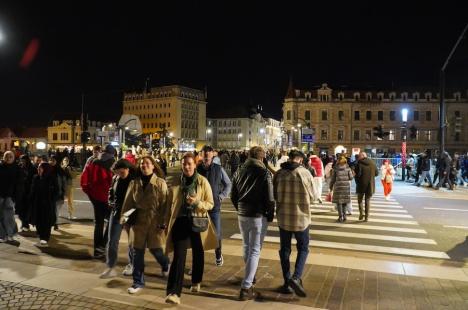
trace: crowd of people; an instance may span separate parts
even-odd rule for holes
[[[355,181],[360,221],[368,221],[372,195],[376,192],[375,178],[380,175],[385,198],[390,199],[395,170],[388,159],[379,167],[361,151],[352,161],[344,153],[333,156],[319,156],[313,152],[305,154],[298,150],[276,154],[257,146],[247,151],[218,152],[207,144],[198,152],[160,154],[129,151],[119,154],[111,144],[102,149],[95,146],[81,172],[80,183],[83,192],[87,194],[94,210],[93,257],[105,260],[105,268],[99,277],[110,278],[119,275],[116,269],[121,235],[125,230],[128,240],[128,261],[122,273],[133,278],[133,283],[128,289],[128,294],[135,294],[144,288],[145,251],[148,250],[161,267],[161,276],[167,279],[166,303],[179,304],[186,270],[186,252],[191,248],[192,262],[188,272],[191,277],[191,292],[200,292],[203,277],[206,251],[214,250],[214,266],[223,267],[221,209],[223,200],[229,197],[237,212],[239,229],[242,236],[242,245],[245,270],[239,293],[239,300],[253,300],[257,295],[255,289],[257,268],[268,225],[276,219],[280,237],[279,255],[284,283],[278,290],[282,293],[306,297],[306,291],[301,280],[309,250],[309,227],[311,223],[310,205],[323,203],[323,199],[333,202],[338,213],[338,222],[345,223],[347,216],[353,213],[351,183]],[[80,172],[71,164],[76,162],[70,151],[31,158],[22,154],[18,160],[14,152],[6,152],[0,165],[0,242],[15,241],[18,231],[29,231],[34,225],[39,239],[36,246],[47,247],[53,229],[59,229],[57,221],[60,210],[67,201],[68,219],[75,219],[72,184],[74,177]],[[453,161],[445,151],[434,163],[439,180],[438,186],[466,183],[467,157],[455,155]],[[419,187],[426,179],[432,185],[430,154],[423,153],[408,162],[407,173]],[[170,183],[166,181],[168,163],[173,167],[179,160],[181,170]],[[293,272],[290,266],[292,237],[296,239],[297,255]],[[15,212],[21,221],[19,230],[15,220]],[[329,189],[324,198],[322,188]]]

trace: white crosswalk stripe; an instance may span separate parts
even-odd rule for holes
[[[422,235],[427,235],[426,230],[422,229],[409,212],[393,198],[386,201],[382,195],[374,195],[371,200],[371,205],[368,223],[359,221],[356,197],[352,198],[353,216],[347,216],[347,222],[341,223],[336,221],[338,216],[333,203],[325,201],[325,196],[322,204],[316,203],[310,206],[312,220],[310,228],[311,241],[309,246],[335,249],[360,251],[440,259],[449,259],[450,257],[444,252],[437,250],[437,242],[429,238],[421,238]],[[280,243],[279,230],[276,217],[268,228],[268,232],[265,238],[265,242]],[[233,234],[231,239],[242,239],[241,234]]]

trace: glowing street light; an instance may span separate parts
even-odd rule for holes
[[[3,43],[4,39],[5,41],[5,36],[1,29],[0,30],[0,44]]]
[[[403,108],[401,112],[402,114],[402,120],[403,122],[407,122],[408,116],[408,109],[404,108],[404,110]]]

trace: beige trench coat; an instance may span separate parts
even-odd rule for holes
[[[167,254],[173,251],[172,235],[172,228],[177,218],[177,216],[184,200],[183,194],[181,188],[181,179],[179,178],[175,182],[174,186],[172,186],[169,192],[167,213],[166,214],[167,235],[166,244],[166,254]],[[198,183],[196,191],[197,195],[196,197],[199,202],[197,206],[197,216],[201,216],[205,214],[213,208],[214,204],[211,187],[208,181],[205,177],[198,175],[197,183]],[[209,225],[207,231],[200,233],[201,240],[204,250],[215,249],[218,245],[215,228],[211,222],[210,218],[208,215]]]
[[[129,245],[139,249],[144,249],[146,247],[150,249],[157,248],[164,248],[166,241],[164,230],[159,228],[164,222],[166,212],[168,192],[168,188],[165,180],[153,175],[145,189],[143,191],[143,183],[140,177],[131,181],[128,188],[122,209],[121,223],[123,223],[123,214],[130,209],[137,208],[136,223],[130,228]]]

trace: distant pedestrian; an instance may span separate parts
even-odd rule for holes
[[[314,200],[315,195],[313,178],[309,171],[302,166],[304,159],[307,160],[303,153],[299,151],[294,150],[289,153],[289,160],[281,164],[281,168],[275,175],[273,179],[274,189],[274,196],[277,203],[276,208],[277,219],[280,232],[280,251],[279,251],[284,283],[280,289],[281,293],[288,294],[294,292],[301,297],[306,297],[306,293],[302,284],[301,279],[309,251],[309,227],[311,220],[310,206]],[[290,267],[291,241],[293,235],[296,240],[297,255],[294,273],[291,276]]]
[[[436,189],[438,190],[441,186],[444,186],[447,182],[448,186],[448,189],[453,190],[454,187],[450,178],[452,160],[447,151],[444,151],[441,155],[438,162],[439,164],[439,182],[435,188]]]
[[[31,213],[31,203],[32,205],[31,196],[31,189],[34,176],[37,175],[37,169],[32,163],[28,155],[22,155],[20,158],[21,177],[23,178],[22,182],[23,186],[23,189],[17,202],[16,203],[15,208],[18,214],[21,221],[21,231],[26,232],[30,231],[30,225],[29,225]]]
[[[322,200],[323,176],[324,166],[322,160],[313,152],[311,152],[310,159],[310,166],[314,168],[316,173],[314,177],[314,189],[316,192],[315,197],[318,201],[321,205],[322,204]]]
[[[229,162],[231,169],[231,177],[234,175],[238,168],[240,164],[240,159],[238,155],[235,151],[232,151],[231,154]]]
[[[356,191],[358,195],[358,203],[360,215],[359,216],[359,220],[363,220],[367,222],[369,214],[370,206],[370,200],[372,196],[375,192],[375,177],[378,176],[378,170],[374,162],[367,158],[367,154],[364,152],[360,152],[358,162],[355,168]],[[365,201],[365,211],[363,208],[363,198]]]
[[[101,152],[101,146],[99,145],[95,145],[97,146],[94,146],[91,154],[87,159],[86,163],[83,169],[83,172],[86,168],[86,167],[96,159],[98,159]],[[88,150],[85,152],[88,153]]]
[[[253,286],[260,256],[260,253],[266,233],[268,224],[273,219],[275,203],[273,193],[272,176],[263,162],[265,156],[265,152],[262,147],[257,146],[250,149],[249,153],[249,157],[233,177],[233,185],[231,193],[231,199],[237,211],[239,226],[243,242],[243,257],[245,264],[245,274],[241,286],[239,297],[240,300],[248,300],[253,299],[257,296]]]
[[[73,220],[77,219],[74,213],[75,211],[73,199],[73,179],[75,178],[76,174],[74,170],[70,164],[70,161],[68,157],[64,157],[61,162],[61,168],[63,172],[64,176],[64,201],[66,198],[68,210],[68,219]]]
[[[15,161],[15,154],[11,151],[6,151],[3,156],[3,161],[0,162],[0,242],[13,241],[17,238],[18,228],[15,219],[15,202],[19,199],[22,192],[23,185],[22,181],[23,181],[20,168]]]
[[[130,149],[126,151],[125,155],[125,159],[133,165],[135,166],[136,164],[136,158],[134,154],[133,154],[131,149]]]
[[[394,178],[395,172],[394,168],[390,163],[389,159],[385,159],[380,169],[381,173],[381,181],[383,186],[384,192],[384,196],[386,200],[389,200],[393,185]]]
[[[337,210],[339,215],[338,222],[346,222],[347,208],[350,203],[351,205],[351,181],[353,178],[353,173],[350,167],[348,166],[346,157],[340,157],[332,171],[329,186],[330,190],[333,194],[332,195],[332,202],[336,204]]]
[[[415,182],[416,186],[420,186],[421,184],[425,183],[426,179],[429,183],[430,188],[431,187],[433,186],[432,179],[430,174],[431,164],[431,160],[427,153],[423,153],[421,157],[421,174],[417,183],[416,184]]]

